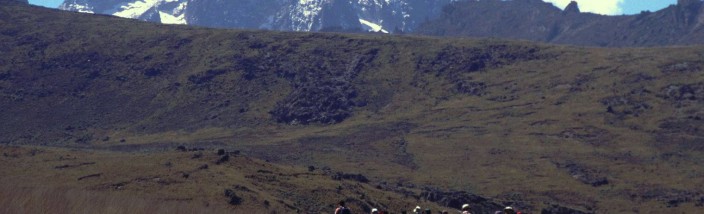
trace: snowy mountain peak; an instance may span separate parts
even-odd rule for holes
[[[351,30],[364,30],[378,32],[403,31],[411,31],[422,22],[437,15],[441,12],[442,7],[456,0],[240,0],[218,1],[186,0],[65,0],[59,9],[88,13],[107,14],[122,17],[169,24],[188,24],[212,27],[235,28],[250,28],[291,31]]]
[[[187,24],[184,13],[188,4],[188,0],[100,0],[67,0],[59,6],[59,9],[87,13],[93,13],[113,15],[120,17],[138,19],[149,21],[156,21],[167,24]]]

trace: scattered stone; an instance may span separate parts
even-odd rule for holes
[[[473,48],[472,49],[451,47],[449,46],[444,48],[433,57],[427,57],[421,56],[417,59],[416,68],[417,70],[428,73],[462,72],[476,72],[486,68],[488,62],[492,60],[492,56],[487,52],[483,51],[479,48]]]
[[[444,48],[433,55],[428,56],[419,55],[416,60],[416,70],[425,73],[435,74],[437,76],[442,76],[448,81],[454,84],[457,92],[474,96],[482,96],[486,94],[486,83],[471,81],[471,78],[464,76],[464,74],[478,72],[493,68],[497,68],[520,61],[526,61],[538,59],[543,57],[538,47],[532,46],[512,46],[491,44],[483,47],[459,47],[449,46]]]
[[[644,101],[642,97],[642,93],[648,94],[651,92],[644,90],[641,94],[641,96],[633,95],[634,91],[630,95],[606,97],[601,100],[601,104],[606,107],[606,112],[617,116],[618,118],[623,119],[629,116],[637,117],[639,116],[648,110],[652,109],[651,105]]]
[[[293,124],[307,124],[319,122],[326,124],[331,124],[338,123],[350,116],[352,111],[352,108],[356,106],[354,99],[357,95],[356,90],[352,88],[351,83],[322,82],[317,85],[303,86],[302,89],[294,91],[287,97],[276,105],[274,109],[271,113],[278,122]]]
[[[53,168],[58,169],[62,169],[78,167],[88,165],[93,165],[96,163],[94,162],[84,162],[86,163],[82,163],[71,165],[67,165],[69,164],[65,165],[56,166]]]
[[[597,187],[609,184],[608,179],[599,172],[595,170],[589,168],[585,166],[570,162],[568,162],[563,164],[559,163],[555,163],[558,168],[565,169],[569,174],[573,178],[581,182],[592,186]]]
[[[219,76],[227,73],[227,70],[207,70],[206,72],[198,74],[199,75],[190,75],[188,79],[189,82],[196,85],[201,85],[210,83],[212,80]]]
[[[585,127],[580,127],[570,128],[560,132],[558,136],[565,139],[571,139],[579,141],[579,142],[596,146],[607,145],[611,140],[615,138],[615,135],[609,132],[608,130],[592,126],[587,126]]]
[[[250,189],[244,186],[239,185],[235,185],[234,184],[233,189],[236,190],[244,192],[253,192]]]
[[[373,61],[378,53],[377,48],[367,53],[348,57],[339,57],[346,60],[325,60],[329,57],[334,57],[323,53],[315,54],[324,56],[310,63],[317,64],[298,70],[288,71],[292,68],[282,68],[281,76],[291,81],[293,86],[293,89],[288,96],[278,102],[270,113],[277,122],[291,124],[302,124],[304,125],[313,123],[332,124],[341,122],[352,114],[353,108],[357,107],[357,102],[358,92],[354,86],[353,81],[361,71]],[[329,66],[341,69],[334,69],[326,68]]]
[[[486,83],[482,82],[470,81],[464,81],[463,80],[455,82],[457,92],[468,95],[475,96],[482,96],[487,94],[486,90],[487,86]]]
[[[187,150],[189,151],[205,151],[205,148],[200,147],[197,147],[193,148]]]
[[[650,75],[642,73],[638,73],[636,74],[630,75],[624,78],[621,82],[623,84],[631,84],[638,83],[646,81],[651,81],[656,79],[656,78]]]
[[[210,167],[206,164],[203,164],[205,165],[201,165],[201,166],[197,168],[200,170],[204,170],[209,168]]]
[[[217,151],[217,155],[225,155],[225,150],[223,149],[218,149]]]
[[[216,162],[217,165],[221,164],[225,162],[229,161],[230,157],[229,155],[224,155],[220,157]]]
[[[498,210],[503,210],[504,205],[493,201],[487,198],[464,191],[446,192],[441,191],[436,189],[432,189],[428,188],[421,193],[420,198],[428,201],[437,203],[442,206],[454,208],[459,210],[463,204],[470,204],[473,213],[493,213]]]
[[[675,62],[677,63],[668,64],[660,67],[662,73],[686,73],[697,72],[702,70],[701,65],[700,67],[701,62]]]
[[[100,177],[102,174],[103,173],[99,173],[95,174],[92,174],[80,177],[77,180],[79,181],[84,179],[96,177]]]
[[[194,159],[198,159],[202,157],[203,157],[203,153],[199,152],[194,154],[193,154],[191,158]]]
[[[186,152],[187,150],[185,146],[179,146],[175,149],[178,151]]]
[[[675,84],[667,86],[661,89],[660,95],[663,99],[668,100],[674,102],[676,107],[682,107],[692,103],[699,103],[704,102],[704,81],[699,83],[691,84]]]
[[[228,196],[229,201],[228,203],[232,205],[240,205],[243,201],[243,199],[241,197],[237,196],[235,192],[231,189],[225,189],[224,193],[227,198]]]
[[[582,211],[557,205],[553,204],[546,208],[545,208],[541,210],[541,214],[587,214],[587,212]]]
[[[516,100],[520,99],[519,98],[519,96],[515,95],[503,95],[501,96],[497,96],[486,99],[488,100],[498,102],[508,102]]]
[[[694,192],[690,190],[683,190],[664,188],[649,188],[645,187],[647,188],[640,189],[633,193],[631,193],[631,197],[639,197],[645,200],[654,200],[662,202],[665,206],[670,207],[677,207],[684,203],[693,203],[696,207],[698,203],[700,207],[704,197],[703,193]]]
[[[129,182],[123,182],[119,183],[111,184],[109,187],[112,189],[116,190],[120,190],[124,189],[127,184],[129,184]]]
[[[695,119],[679,119],[671,118],[661,122],[657,128],[660,128],[662,133],[668,133],[673,134],[682,133],[687,134],[693,136],[704,137],[704,121]]]
[[[339,172],[337,172],[330,177],[335,180],[344,180],[342,179],[348,180],[352,180],[363,183],[368,183],[370,180],[365,177],[364,175],[360,174],[350,174]]]
[[[505,192],[492,198],[493,200],[498,201],[507,206],[516,207],[521,208],[521,210],[538,210],[535,206],[534,202],[532,202],[528,199],[525,196],[523,192]]]

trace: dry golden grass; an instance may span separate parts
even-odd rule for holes
[[[46,187],[25,187],[11,186],[7,184],[3,184],[0,188],[0,213],[5,213],[9,214],[16,213],[64,213],[87,214],[100,213],[109,214],[132,213],[204,213],[229,213],[226,208],[216,209],[205,206],[201,204],[189,202],[168,201],[152,199],[146,197],[142,198],[138,196],[122,194],[113,192],[104,192],[87,190],[79,188],[64,188],[52,186]]]
[[[297,213],[327,213],[334,209],[334,205],[337,201],[345,199],[356,212],[373,207],[395,210],[404,210],[417,204],[438,210],[443,208],[429,202],[420,202],[397,193],[378,189],[372,185],[348,180],[335,180],[319,169],[311,172],[301,167],[273,164],[243,156],[231,156],[230,160],[222,164],[213,163],[219,158],[213,151],[179,152],[163,152],[144,154],[84,151],[35,147],[0,147],[3,164],[0,168],[0,174],[7,175],[0,178],[0,213]],[[228,204],[229,199],[224,194],[225,189],[231,189],[242,199],[242,203],[237,205]],[[100,176],[81,178],[99,172]],[[198,169],[205,164],[209,164],[207,169]],[[203,154],[200,158],[191,158],[197,154]]]

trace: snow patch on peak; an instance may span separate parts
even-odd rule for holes
[[[171,14],[166,13],[161,11],[159,11],[159,15],[160,17],[161,23],[166,24],[180,24],[184,25],[188,23],[187,22],[185,18],[185,14],[181,14],[180,16],[175,16]]]
[[[294,6],[293,13],[291,18],[293,22],[293,26],[292,27],[294,31],[312,31],[314,23],[316,23],[316,19],[320,13],[323,7],[324,1],[318,0],[299,0],[298,4]]]
[[[186,1],[181,3],[180,3],[171,11],[159,11],[159,15],[160,17],[161,23],[166,24],[181,24],[185,25],[188,24],[186,19],[185,10],[187,6],[188,2]],[[168,3],[173,2],[178,2],[178,0],[166,0],[164,1]]]
[[[389,33],[387,30],[383,29],[383,27],[381,25],[373,23],[369,21],[363,19],[359,19],[360,23],[361,23],[368,28],[368,30],[375,32]]]
[[[92,7],[87,6],[89,5],[73,4],[69,4],[63,3],[65,4],[60,5],[59,9],[62,10],[73,11],[77,12],[84,13],[94,14],[95,12]]]
[[[115,9],[116,12],[112,13],[112,15],[120,17],[128,18],[132,18],[137,19],[150,9],[156,6],[160,3],[160,0],[139,0],[134,2],[130,2],[118,5]]]
[[[173,11],[173,14],[183,14],[185,12],[188,2],[186,2],[188,1],[180,3]],[[167,2],[175,2],[178,0],[167,0]]]

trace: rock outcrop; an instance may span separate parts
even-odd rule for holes
[[[563,14],[578,14],[582,12],[580,10],[578,4],[576,1],[571,1],[565,9],[564,8]]]
[[[498,210],[502,210],[504,206],[487,198],[464,191],[446,192],[434,189],[428,189],[421,193],[420,198],[428,201],[437,203],[443,206],[448,207],[454,208],[460,210],[463,204],[470,204],[473,213],[493,213]]]

